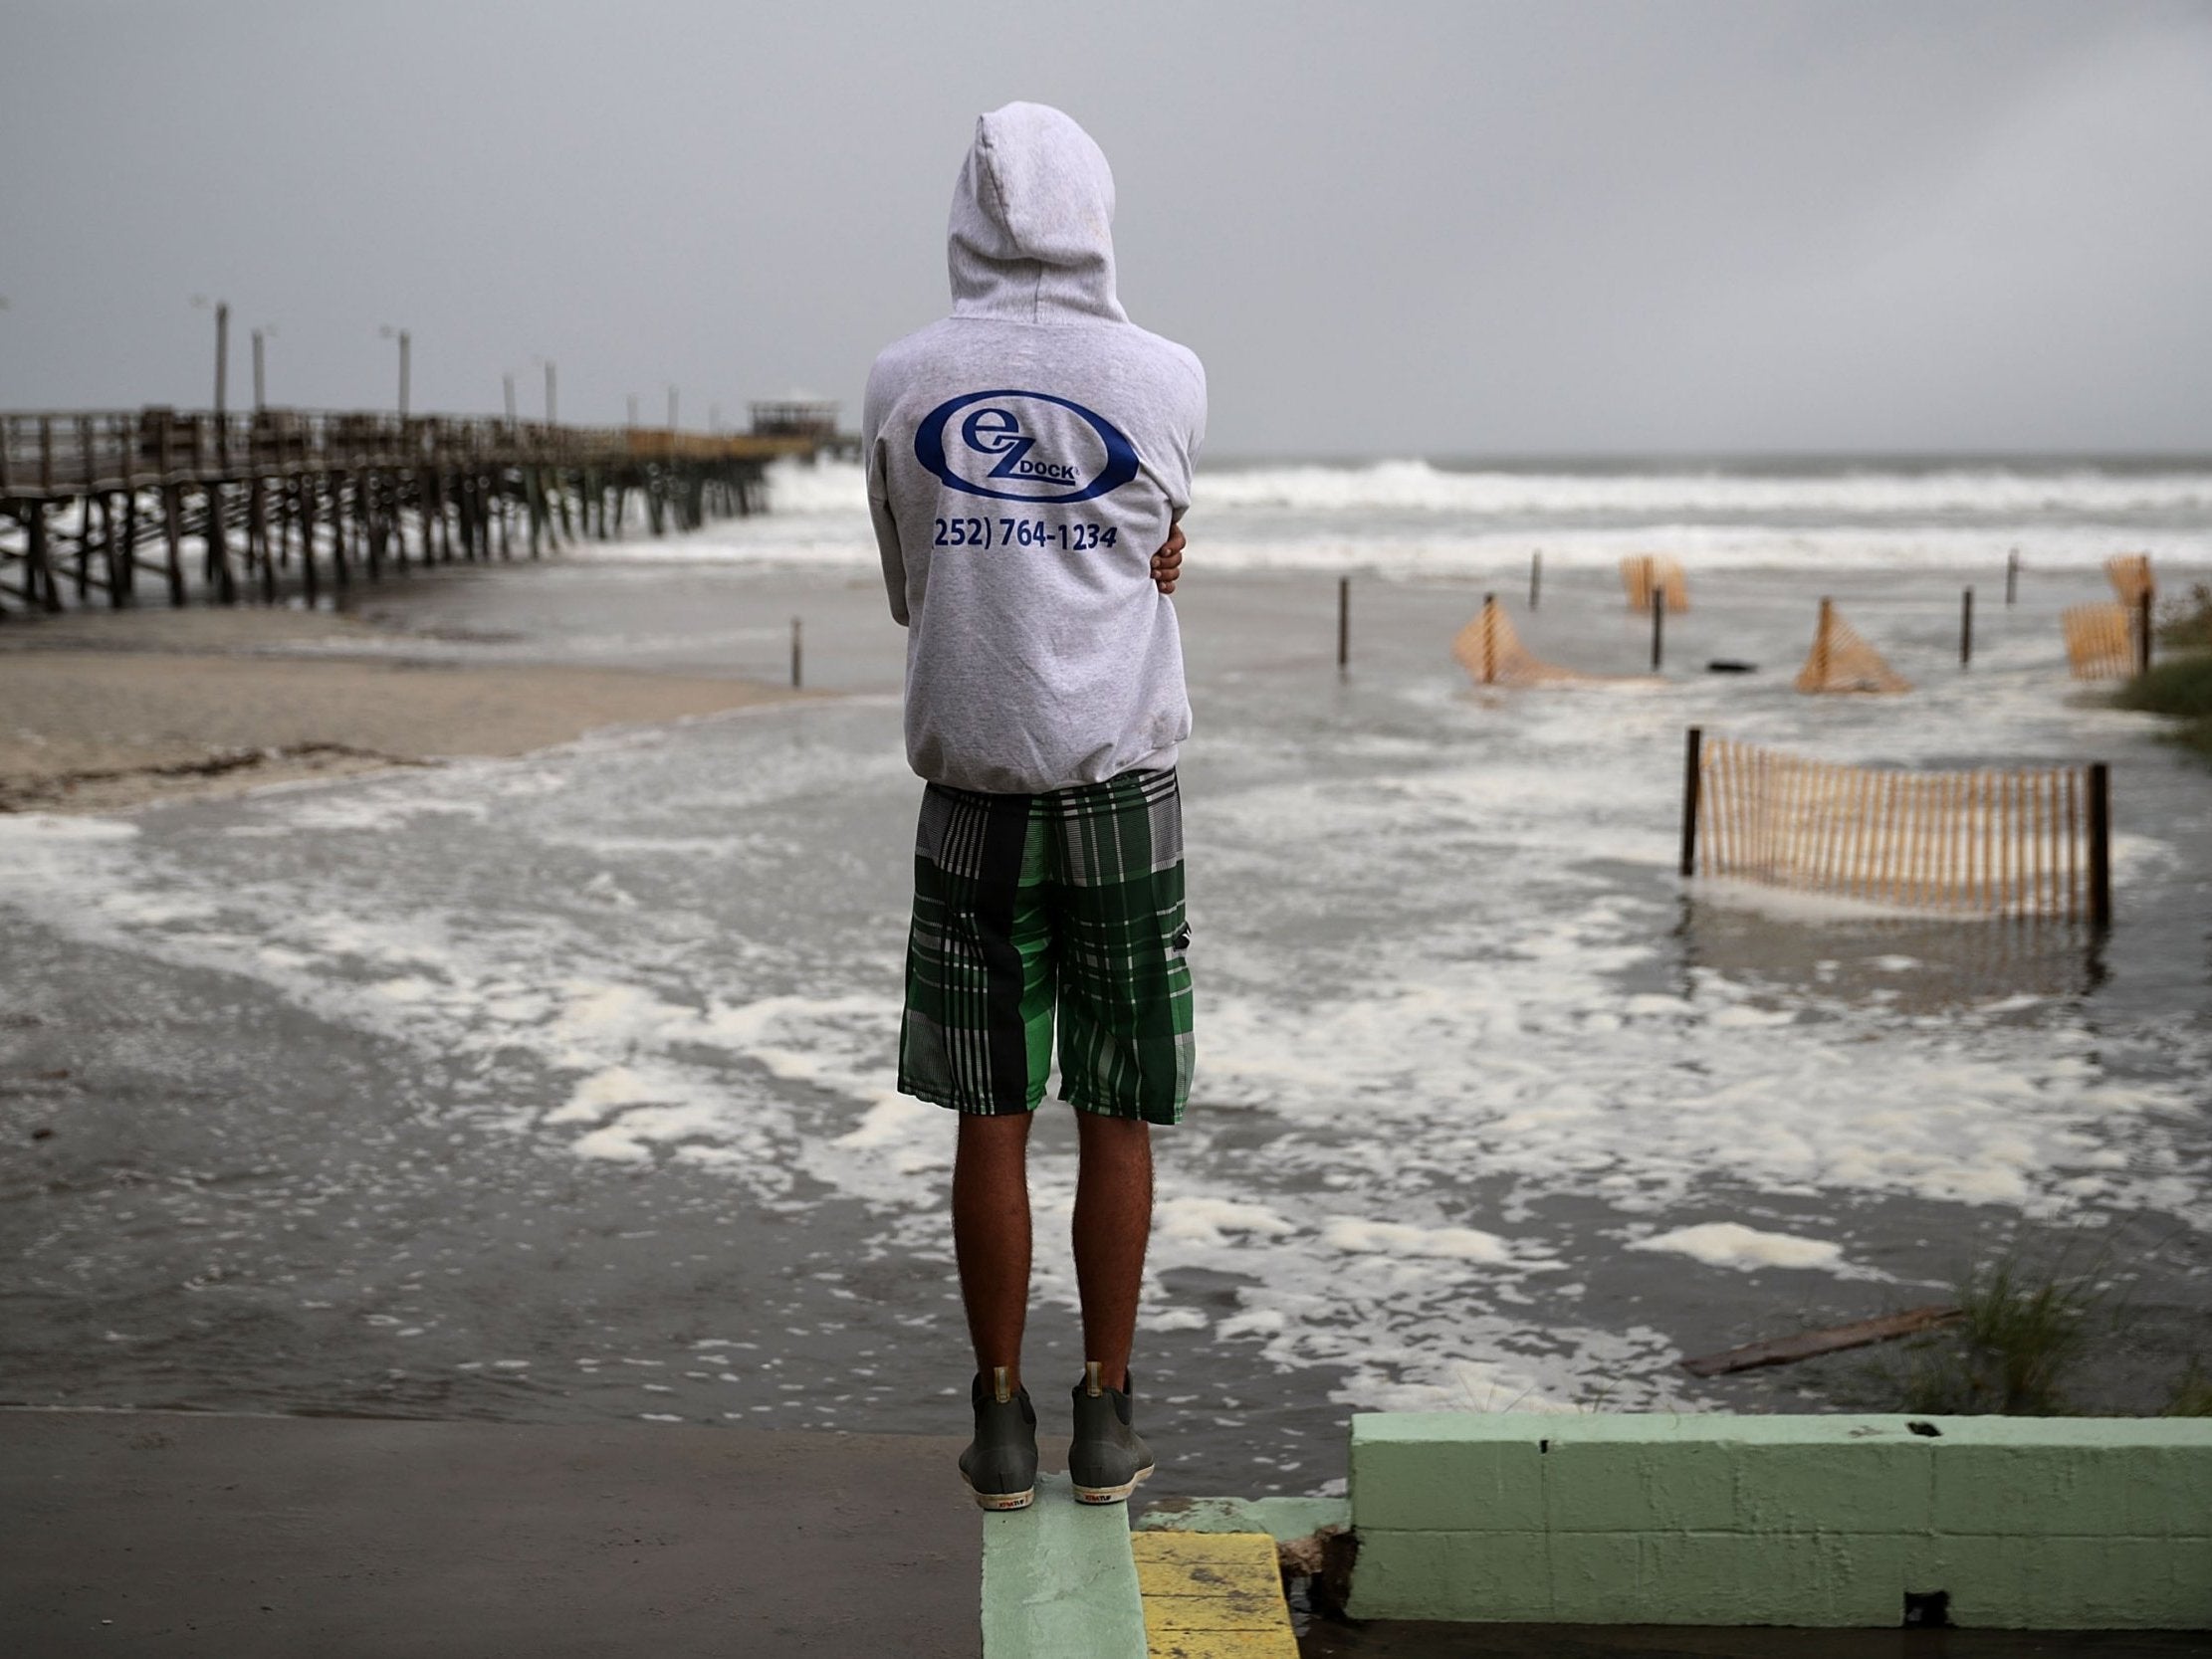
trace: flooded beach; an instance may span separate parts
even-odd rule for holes
[[[1335,670],[1335,570],[1261,554],[1256,517],[1221,524],[1219,569],[1198,515],[1181,610],[1199,729],[1184,754],[1201,1060],[1189,1123],[1157,1137],[1160,1199],[1135,1374],[1165,1460],[1159,1492],[1331,1490],[1353,1408],[1815,1409],[1889,1404],[1866,1354],[1700,1383],[1677,1361],[1737,1343],[1950,1297],[1957,1275],[2010,1249],[2107,1280],[2129,1305],[2080,1377],[2086,1409],[2157,1409],[2212,1315],[2212,772],[2066,678],[2059,610],[2101,593],[2096,559],[2031,563],[2016,606],[2002,606],[2003,540],[1978,568],[1944,557],[1696,562],[1662,679],[1513,693],[1470,689],[1447,647],[1493,587],[1540,656],[1599,674],[1640,674],[1648,644],[1597,534],[1547,560],[1541,608],[1525,612],[1525,541],[1509,555],[1354,564],[1352,670]],[[899,1432],[956,1431],[969,1364],[944,1212],[951,1121],[891,1090],[917,796],[897,739],[901,640],[843,515],[824,512],[540,567],[437,573],[371,595],[372,639],[265,644],[263,653],[780,679],[792,616],[804,621],[806,699],[589,734],[559,747],[101,815],[0,817],[0,1236],[12,1259],[0,1368],[9,1402],[569,1420],[612,1417]],[[2101,947],[2079,930],[1887,917],[1675,877],[1682,730],[1689,725],[1834,760],[1937,767],[2105,760],[2113,766],[2115,928]],[[1075,1169],[1067,1108],[1046,1103],[1032,1155],[1039,1299],[1025,1371],[1045,1406],[1080,1370],[1065,1232]],[[1789,689],[1824,593],[1919,687],[1905,699],[1804,698]],[[1983,594],[1974,667],[1956,666],[1958,589]],[[2173,529],[2164,574],[2187,581],[2187,530]]]

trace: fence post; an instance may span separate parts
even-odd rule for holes
[[[1342,576],[1339,580],[1337,642],[1337,665],[1341,672],[1348,670],[1349,652],[1349,576]]]
[[[1701,759],[1702,727],[1693,726],[1687,730],[1679,874],[1686,879],[1695,875],[1701,792]]]
[[[1488,592],[1484,597],[1482,623],[1483,668],[1482,683],[1486,685],[1493,684],[1495,677],[1496,595]]]
[[[2109,865],[2109,769],[2105,762],[2094,762],[2088,768],[2088,818],[2089,837],[2088,862],[2090,918],[2092,927],[2101,933],[2108,930],[2111,922],[2111,903]]]
[[[801,618],[793,617],[791,623],[790,654],[790,684],[792,689],[801,689],[802,683]]]
[[[1542,570],[1542,549],[1532,551],[1530,573],[1529,608],[1533,611],[1539,607]]]
[[[1650,589],[1652,622],[1651,666],[1654,673],[1659,672],[1662,665],[1664,616],[1667,596],[1664,584],[1659,584]]]
[[[2138,673],[2147,674],[2152,668],[2154,608],[2153,591],[2147,584],[2138,596]]]
[[[1974,589],[1969,585],[1962,592],[1960,631],[1960,663],[1962,668],[1969,666],[1972,658]]]

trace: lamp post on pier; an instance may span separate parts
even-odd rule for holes
[[[279,333],[275,324],[265,324],[251,330],[254,411],[258,415],[266,405],[265,360],[265,338]]]
[[[548,357],[534,356],[533,363],[543,365],[545,378],[546,424],[551,426],[556,423],[556,381],[554,361]]]
[[[396,338],[398,350],[398,392],[397,409],[399,420],[403,423],[408,418],[411,334],[407,329],[387,324],[379,328],[380,337]]]
[[[219,418],[224,414],[226,407],[227,381],[227,358],[229,308],[227,302],[212,302],[216,324],[216,354],[214,392],[214,411]],[[208,309],[211,303],[206,296],[192,296],[191,305],[196,309]]]

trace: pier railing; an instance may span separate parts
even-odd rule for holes
[[[802,435],[714,435],[649,428],[573,426],[478,417],[400,416],[346,411],[268,409],[252,412],[183,411],[157,406],[133,410],[18,412],[0,414],[0,498],[63,498],[169,483],[335,469],[413,467],[454,462],[493,466],[582,466],[656,460],[761,462],[780,456],[811,454],[818,441]]]

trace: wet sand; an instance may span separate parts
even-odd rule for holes
[[[457,757],[519,755],[609,726],[659,723],[781,700],[795,694],[744,678],[635,669],[439,660],[436,639],[413,640],[352,618],[320,611],[206,609],[65,616],[0,632],[0,811],[103,812],[180,796],[229,793],[289,780],[336,776]]]

